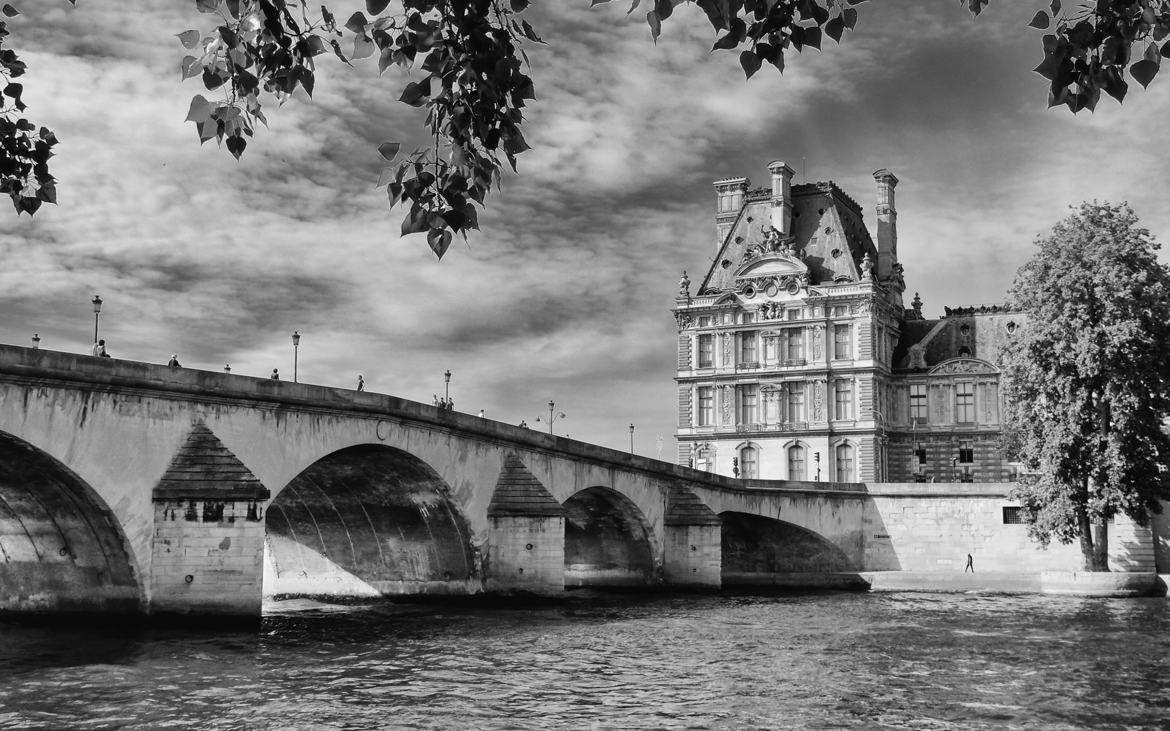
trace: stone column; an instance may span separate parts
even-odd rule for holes
[[[896,220],[897,216],[894,191],[899,179],[892,173],[884,168],[874,172],[873,176],[877,184],[877,246],[878,250],[877,281],[884,281],[894,273],[894,265],[897,261],[897,239]]]
[[[716,589],[721,587],[721,519],[688,490],[681,487],[674,487],[668,493],[664,525],[665,539],[664,562],[664,584],[672,587],[709,588]]]
[[[150,613],[157,615],[177,614],[204,617],[241,617],[259,619],[261,612],[265,529],[263,520],[264,506],[271,493],[203,423],[197,423],[152,494],[154,517],[153,555],[150,573]]]
[[[507,455],[488,509],[489,529],[489,548],[485,584],[487,591],[508,594],[561,595],[565,589],[564,574],[565,510],[528,470],[518,456]]]

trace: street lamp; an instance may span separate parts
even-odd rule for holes
[[[551,435],[553,432],[553,424],[557,418],[567,418],[567,415],[563,412],[554,412],[555,408],[555,402],[551,399],[548,403],[549,412],[549,416],[547,421],[548,425],[548,430]],[[534,420],[537,422],[541,421],[541,417],[538,417]]]
[[[634,450],[634,436],[635,426],[632,422],[629,426],[630,440],[630,453],[632,454]]]
[[[446,408],[449,408],[450,401],[449,396],[449,386],[452,374],[448,368],[444,374],[445,387],[445,391],[444,404],[447,405]]]
[[[40,338],[38,333],[34,333],[34,335],[32,338],[32,344],[33,349],[39,349]]]
[[[291,336],[294,347],[294,383],[297,383],[298,379],[298,368],[299,344],[301,337],[298,331],[294,331]]]
[[[100,296],[96,295],[92,301],[93,309],[95,316],[94,343],[98,343],[98,325],[102,304]]]

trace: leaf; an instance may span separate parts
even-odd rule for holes
[[[517,13],[522,12],[529,6],[531,0],[510,0],[510,6],[512,11]]]
[[[201,95],[195,95],[192,99],[189,107],[189,111],[184,121],[190,121],[198,124],[206,122],[210,119],[213,108],[210,102]]]
[[[246,140],[242,137],[238,136],[227,137],[226,143],[226,147],[237,160],[239,160],[247,144]]]
[[[404,89],[399,101],[415,107],[419,107],[423,105],[430,94],[430,76],[419,82],[410,82]]]
[[[1158,64],[1147,59],[1144,59],[1132,65],[1129,70],[1134,79],[1145,88],[1152,81],[1158,70]]]
[[[394,142],[384,142],[378,148],[379,153],[386,161],[393,161],[400,149],[402,143]]]
[[[427,214],[419,205],[415,204],[411,208],[410,213],[404,218],[401,229],[401,235],[404,236],[414,233],[426,231],[430,228]]]
[[[184,47],[189,50],[192,49],[199,44],[200,36],[198,31],[193,29],[182,32],[176,36]]]
[[[652,40],[656,42],[661,33],[661,22],[656,12],[651,11],[646,14],[647,22],[651,30]]]
[[[440,260],[449,247],[452,240],[452,235],[451,231],[444,229],[432,229],[428,234],[428,245]]]
[[[196,6],[198,11],[202,13],[216,13],[221,0],[196,0]]]
[[[752,50],[743,50],[740,55],[740,63],[744,70],[747,79],[749,79],[758,71],[762,64],[761,58]]]
[[[371,56],[376,48],[375,44],[368,38],[362,35],[355,35],[354,39],[353,50],[351,57],[353,60],[363,59]]]
[[[364,14],[359,11],[353,14],[347,21],[345,25],[345,28],[356,34],[362,33],[368,24],[368,22]]]
[[[843,19],[840,17],[834,17],[825,26],[825,33],[836,42],[840,43],[841,38],[846,26]]]
[[[1050,7],[1051,13],[1054,18],[1060,13],[1061,7],[1061,0],[1052,0]]]
[[[1050,27],[1050,19],[1048,14],[1044,10],[1039,10],[1029,23],[1028,27],[1044,30]]]
[[[1,9],[4,15],[8,17],[12,17],[20,14],[18,10],[10,4],[5,3]]]
[[[381,14],[389,4],[390,0],[366,0],[366,7],[369,14],[375,16]]]

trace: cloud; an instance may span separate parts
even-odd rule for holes
[[[0,341],[24,344],[37,331],[45,347],[83,351],[92,335],[92,295],[106,299],[101,323],[116,356],[162,362],[175,351],[185,365],[266,376],[274,366],[291,376],[293,329],[302,333],[298,367],[304,381],[350,387],[360,371],[374,390],[426,401],[443,388],[442,372],[450,368],[457,407],[514,423],[546,414],[549,398],[570,415],[556,431],[626,450],[632,421],[639,452],[654,455],[654,436],[674,433],[676,328],[669,312],[682,268],[697,282],[715,253],[712,179],[743,174],[765,183],[767,161],[784,158],[810,180],[834,178],[873,216],[873,169],[888,167],[897,173],[900,243],[910,291],[921,290],[931,314],[950,304],[1000,300],[1036,236],[1082,198],[1129,199],[1155,234],[1170,230],[1161,183],[1168,172],[1149,135],[1167,115],[1170,86],[1134,93],[1122,108],[1106,100],[1094,116],[1044,110],[1043,81],[1028,72],[1038,59],[1039,37],[1024,27],[1034,8],[994,4],[976,21],[956,6],[899,0],[862,6],[859,27],[838,45],[790,56],[783,76],[767,67],[745,82],[735,53],[709,52],[714,37],[700,11],[683,5],[654,45],[643,20],[619,7],[537,4],[529,18],[550,45],[529,47],[538,98],[527,110],[526,137],[532,147],[480,216],[483,228],[437,263],[420,236],[398,238],[401,211],[388,212],[384,192],[373,188],[381,167],[377,144],[394,139],[410,149],[426,141],[419,112],[396,102],[403,75],[321,61],[316,95],[269,107],[270,128],[259,130],[240,163],[211,143],[200,146],[185,114],[192,94],[209,94],[196,79],[180,83],[178,65],[185,52],[173,35],[209,22],[185,3],[144,0],[131,12],[113,4],[24,3],[11,40],[30,65],[25,95],[31,117],[55,130],[62,140],[54,165],[62,203],[30,217],[0,213]]]

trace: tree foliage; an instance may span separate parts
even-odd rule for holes
[[[1105,570],[1107,520],[1122,512],[1143,525],[1170,495],[1170,438],[1163,426],[1170,404],[1170,270],[1155,259],[1158,246],[1128,206],[1085,202],[1038,243],[1038,252],[1020,269],[1011,291],[1012,304],[1028,316],[1026,324],[1017,330],[1002,353],[1007,425],[1018,441],[1021,458],[1036,474],[1016,491],[1032,536],[1045,545],[1052,538],[1067,543],[1079,538],[1087,569]]]
[[[0,19],[0,115],[0,193],[9,194],[18,213],[25,212],[33,215],[44,202],[56,203],[56,183],[49,171],[48,162],[57,140],[54,134],[44,126],[38,127],[20,114],[27,108],[22,100],[23,84],[14,80],[24,75],[27,66],[11,48],[5,48],[4,43],[9,34],[6,21]],[[12,17],[20,13],[10,4],[4,4],[0,9],[3,17]]]
[[[454,236],[478,228],[478,212],[493,186],[498,187],[504,162],[515,172],[518,155],[529,149],[521,130],[525,103],[536,98],[523,44],[543,42],[523,15],[531,0],[379,0],[370,0],[339,15],[307,0],[194,0],[194,8],[209,22],[176,35],[187,53],[179,64],[183,79],[198,78],[208,93],[193,96],[187,115],[201,142],[214,139],[238,160],[261,124],[266,124],[264,104],[271,98],[282,104],[299,88],[311,97],[315,88],[317,59],[329,53],[345,64],[376,58],[380,73],[392,68],[421,70],[422,76],[406,82],[397,100],[425,111],[425,126],[433,142],[399,158],[398,143],[383,143],[378,152],[397,167],[384,169],[378,185],[386,188],[390,208],[401,203],[407,210],[401,234],[426,233],[430,248],[441,258]],[[1073,112],[1094,108],[1102,91],[1121,102],[1127,91],[1124,70],[1145,87],[1156,75],[1162,55],[1170,55],[1170,0],[1097,0],[1065,14],[1059,0],[1050,0],[1029,25],[1050,32],[1043,36],[1044,60],[1035,70],[1050,81],[1049,106],[1064,104]],[[642,7],[654,41],[681,4],[701,8],[717,37],[711,50],[735,51],[749,79],[766,63],[783,72],[786,53],[820,47],[825,37],[837,42],[858,24],[860,0],[631,0],[629,14]],[[0,97],[0,189],[11,194],[18,211],[34,212],[42,201],[56,199],[45,161],[55,140],[46,128],[36,133],[13,113],[22,110],[19,85],[3,90],[13,105],[5,108]],[[0,72],[16,77],[24,70],[10,50],[0,50]],[[977,16],[990,0],[959,0]],[[611,0],[590,0],[592,6]]]

